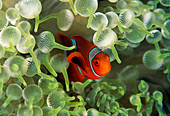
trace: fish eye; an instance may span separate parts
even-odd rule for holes
[[[98,65],[99,67],[100,63],[98,59],[94,59],[94,63],[97,67]]]

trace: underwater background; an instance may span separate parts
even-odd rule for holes
[[[67,116],[71,115],[76,116],[170,116],[170,102],[169,98],[170,90],[170,0],[0,0],[0,89],[0,116]],[[73,35],[79,35],[93,43],[110,56],[111,70],[107,75],[100,79],[94,80],[87,79],[82,82],[73,82],[69,85],[67,71],[69,65],[65,51],[74,49],[74,47],[66,47],[62,45],[62,40],[59,39],[57,33],[60,32],[70,37]],[[66,80],[65,82],[62,78]]]

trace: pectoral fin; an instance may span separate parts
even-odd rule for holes
[[[73,52],[75,53],[72,53],[68,56],[67,61],[71,63],[75,64],[80,68],[84,75],[89,76],[89,74],[87,72],[88,68],[85,60],[82,54],[78,52]]]

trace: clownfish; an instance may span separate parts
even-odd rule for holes
[[[67,60],[70,64],[67,71],[70,83],[73,81],[74,82],[82,82],[84,78],[90,79],[92,80],[99,79],[103,77],[110,72],[111,68],[110,60],[108,55],[101,51],[98,47],[91,43],[87,40],[80,36],[76,35],[72,35],[71,38],[70,38],[65,35],[61,33],[58,33],[58,35],[62,40],[64,45],[69,47],[70,46],[75,46],[75,49],[70,51],[67,51]]]

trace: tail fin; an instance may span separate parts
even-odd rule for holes
[[[61,40],[62,42],[63,40],[63,44],[68,47],[71,47],[72,45],[72,40],[71,42],[70,38],[63,34],[59,32],[58,31],[58,35]]]

